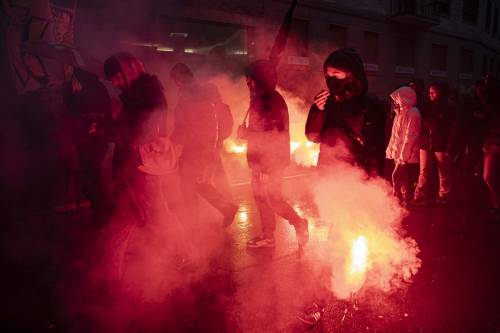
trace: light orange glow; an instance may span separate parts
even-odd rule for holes
[[[295,141],[291,141],[290,146],[290,151],[292,156],[292,160],[296,162],[299,165],[305,166],[307,167],[316,166],[319,154],[319,145],[307,141],[304,135],[302,142]],[[245,154],[247,150],[247,146],[246,142],[239,142],[233,138],[227,138],[224,143],[225,151],[232,154]]]
[[[291,141],[290,144],[290,152],[293,154],[295,151],[301,144],[300,142]]]
[[[307,167],[316,166],[319,154],[319,145],[308,141],[304,133],[305,129],[304,127],[307,119],[308,110],[310,106],[304,99],[278,87],[278,92],[283,96],[287,103],[289,113],[290,149],[292,161],[299,165]],[[248,89],[244,78],[234,81],[228,79],[227,77],[222,76],[211,79],[219,88],[223,99],[231,108],[235,120],[243,119],[248,109]],[[243,155],[247,152],[246,142],[236,139],[235,130],[232,136],[226,139],[224,143],[225,151],[231,154]]]
[[[305,135],[305,125],[309,108],[308,103],[303,99],[285,90],[278,88],[278,90],[283,96],[287,102],[290,122],[289,126],[290,130],[291,146],[290,144],[292,161],[299,165],[307,167],[316,166],[317,164],[319,153],[319,145],[308,141]]]
[[[247,149],[247,144],[245,143],[239,143],[233,138],[229,138],[224,141],[224,145],[226,152],[234,154],[241,154],[246,153]]]

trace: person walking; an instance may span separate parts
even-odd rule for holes
[[[248,114],[248,124],[244,123],[238,129],[238,137],[248,141],[247,162],[252,172],[251,181],[253,193],[261,221],[262,234],[248,241],[246,245],[250,248],[275,248],[275,239],[274,234],[276,226],[275,214],[279,215],[290,223],[295,229],[300,249],[306,244],[309,238],[307,219],[300,217],[283,197],[282,190],[283,174],[290,161],[290,143],[288,107],[283,97],[276,91],[277,79],[276,69],[272,62],[265,60],[257,60],[246,67],[246,79],[250,94],[250,102]]]

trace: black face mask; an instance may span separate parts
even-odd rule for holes
[[[335,77],[326,76],[326,80],[327,86],[330,92],[334,97],[335,101],[340,102],[346,101],[352,97],[360,94],[362,89],[360,83],[353,76],[349,76],[344,79],[339,79]]]

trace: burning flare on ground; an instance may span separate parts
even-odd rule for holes
[[[350,274],[364,274],[366,271],[368,248],[367,239],[363,236],[358,236],[352,243],[351,251],[351,255]]]
[[[418,257],[419,249],[414,239],[404,236],[401,226],[401,222],[407,213],[398,203],[391,194],[391,188],[385,180],[378,178],[368,178],[362,170],[339,161],[327,176],[322,176],[315,189],[315,200],[319,210],[321,220],[329,223],[329,234],[325,246],[319,255],[320,260],[331,269],[331,290],[338,298],[345,299],[364,288],[375,288],[386,293],[390,293],[407,285],[421,266],[421,261]]]

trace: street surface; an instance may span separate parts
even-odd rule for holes
[[[276,248],[272,250],[248,250],[245,242],[259,232],[258,217],[248,181],[248,173],[230,174],[233,194],[239,208],[235,221],[227,230],[220,229],[216,218],[207,218],[201,234],[193,234],[194,244],[211,244],[201,249],[200,254],[188,262],[176,261],[170,279],[160,298],[145,299],[144,304],[127,304],[135,310],[119,310],[112,301],[99,298],[103,291],[90,291],[86,272],[90,271],[87,250],[98,237],[98,228],[92,224],[90,212],[84,209],[74,213],[62,214],[22,211],[8,217],[2,231],[2,249],[6,263],[3,272],[4,289],[3,332],[76,332],[107,331],[99,314],[116,312],[102,318],[109,323],[112,317],[122,324],[116,327],[132,332],[500,332],[500,272],[498,255],[500,248],[500,226],[487,222],[486,193],[480,182],[472,182],[460,190],[454,202],[444,207],[410,208],[410,215],[402,222],[406,235],[416,240],[420,249],[421,268],[410,284],[389,294],[376,290],[362,289],[349,300],[337,300],[328,289],[328,268],[315,264],[315,256],[328,240],[328,222],[320,220],[308,188],[314,178],[311,169],[290,168],[284,184],[284,192],[295,209],[310,220],[310,240],[302,256],[298,255],[294,229],[283,220],[278,219],[276,234]],[[325,306],[324,318],[317,326],[309,327],[297,320],[297,315],[314,302]],[[202,207],[208,216],[216,216],[212,208]]]

